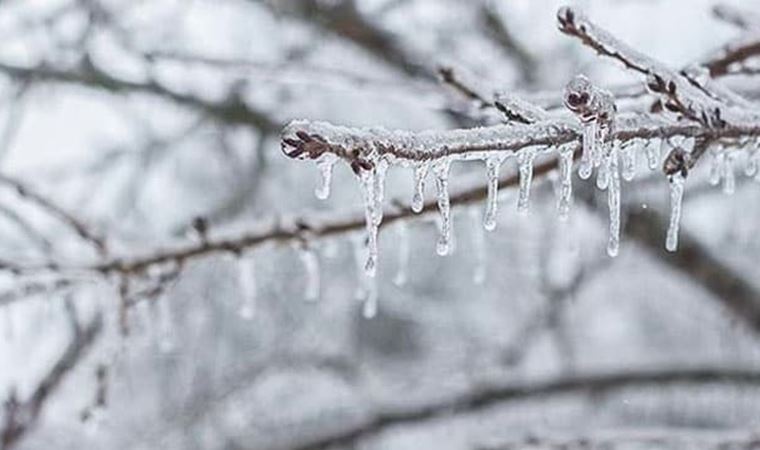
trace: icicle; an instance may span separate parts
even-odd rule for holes
[[[250,320],[254,317],[256,304],[256,284],[254,264],[254,260],[252,256],[248,256],[241,258],[237,265],[238,271],[238,278],[242,299],[239,311],[240,317],[246,320]]]
[[[471,214],[473,225],[471,228],[472,232],[473,245],[473,249],[475,257],[475,261],[473,273],[473,282],[478,285],[482,284],[485,280],[486,274],[486,250],[485,235],[483,229],[478,226],[479,216],[476,209],[472,209]]]
[[[412,212],[420,213],[424,206],[424,184],[429,168],[429,162],[418,164],[414,169],[414,192],[411,205]]]
[[[320,289],[321,285],[320,274],[319,259],[315,251],[310,248],[304,248],[299,250],[299,256],[305,272],[305,284],[304,299],[310,302],[317,301],[320,296]]]
[[[483,217],[483,227],[489,231],[493,231],[496,227],[496,223],[498,203],[498,193],[499,169],[502,162],[502,158],[498,156],[489,156],[486,160],[486,168],[488,193],[485,213]]]
[[[519,188],[517,208],[518,212],[524,214],[528,212],[529,207],[530,195],[533,173],[533,162],[535,157],[536,151],[534,148],[526,148],[518,151],[517,155],[519,172]]]
[[[670,207],[671,209],[669,227],[667,232],[666,245],[666,249],[671,252],[677,251],[678,243],[678,238],[682,209],[682,204],[685,179],[680,172],[670,176]]]
[[[362,314],[365,319],[370,319],[376,316],[378,308],[378,292],[376,279],[365,278],[365,292],[366,296],[363,302],[362,310]]]
[[[724,154],[719,146],[712,146],[710,149],[711,160],[710,164],[708,181],[710,185],[715,186],[719,185],[723,174],[723,167],[725,163],[724,158]]]
[[[560,220],[566,220],[569,216],[570,209],[572,201],[572,167],[574,150],[573,146],[564,146],[559,149],[560,190],[558,204],[558,212]]]
[[[450,165],[450,160],[446,160],[436,164],[433,168],[436,177],[437,197],[437,201],[440,214],[440,235],[437,243],[436,250],[439,255],[446,255],[449,253],[451,244],[451,228],[450,205],[448,186],[448,180]]]
[[[600,166],[597,173],[596,184],[597,188],[601,190],[606,190],[609,184],[609,158],[605,158],[605,160]]]
[[[377,213],[376,188],[375,175],[374,170],[363,172],[361,181],[364,193],[366,233],[367,233],[366,241],[367,255],[364,270],[368,276],[375,276],[377,268],[378,246],[378,231],[379,223],[376,219]]]
[[[636,146],[630,143],[626,144],[621,144],[622,170],[622,178],[626,181],[632,181],[635,177],[636,173],[637,157]]]
[[[659,147],[655,145],[655,140],[651,139],[646,142],[645,147],[645,151],[647,160],[648,168],[652,171],[657,170],[660,157],[659,151]]]
[[[597,152],[596,148],[597,144],[597,123],[595,120],[583,124],[582,149],[582,155],[580,161],[578,173],[580,178],[585,180],[591,177],[593,165],[593,155]]]
[[[608,156],[607,166],[609,175],[608,190],[609,226],[609,239],[607,248],[607,252],[610,257],[618,256],[620,239],[621,186],[620,185],[620,175],[618,165],[618,148],[613,148]]]
[[[409,232],[407,223],[401,219],[396,226],[398,244],[398,261],[396,273],[393,279],[394,284],[400,287],[406,284],[407,280],[407,276],[410,254]]]
[[[373,182],[375,204],[373,218],[377,227],[381,224],[383,216],[383,206],[385,190],[385,179],[388,166],[388,162],[384,159],[380,159],[375,164]]]
[[[327,199],[330,196],[332,175],[334,165],[337,159],[332,153],[327,153],[318,159],[316,163],[321,175],[320,183],[315,190],[315,195],[318,199],[323,200]]]
[[[749,144],[747,150],[747,160],[744,170],[746,177],[755,177],[758,173],[758,152],[758,147],[760,143],[760,138],[753,144]]]
[[[725,153],[724,160],[722,167],[722,177],[723,181],[722,192],[727,195],[732,195],[735,191],[735,183],[734,160],[733,152]]]

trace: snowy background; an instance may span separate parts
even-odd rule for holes
[[[641,80],[557,31],[556,12],[561,2],[539,0],[4,0],[0,6],[0,263],[0,307],[0,433],[7,430],[14,401],[28,401],[86,324],[104,320],[94,340],[26,422],[29,427],[8,448],[33,449],[304,449],[308,448],[435,449],[557,448],[563,445],[605,445],[609,448],[683,448],[749,444],[760,439],[760,308],[737,313],[735,290],[705,289],[706,272],[688,257],[677,260],[625,234],[618,258],[608,258],[606,204],[602,196],[599,207],[576,200],[569,222],[557,221],[554,176],[536,177],[528,216],[515,214],[516,190],[502,190],[496,231],[482,231],[483,201],[453,208],[454,248],[450,256],[437,256],[435,215],[398,222],[382,229],[376,286],[369,286],[362,272],[363,229],[306,242],[268,242],[238,256],[220,252],[186,260],[178,277],[156,283],[161,271],[136,274],[129,287],[161,288],[140,297],[124,313],[118,276],[76,272],[104,260],[136,258],[204,240],[191,224],[199,216],[209,225],[208,238],[238,236],[272,221],[364,215],[359,184],[346,164],[337,164],[329,200],[313,197],[320,174],[314,164],[287,158],[280,151],[280,130],[289,120],[303,118],[353,126],[375,126],[412,130],[453,128],[451,112],[472,106],[436,80],[434,67],[447,64],[482,88],[557,96],[572,77],[582,72],[604,87],[624,85]],[[714,17],[712,0],[589,0],[570,2],[625,41],[677,69],[703,58],[743,31]],[[687,184],[683,228],[716,267],[760,293],[758,184],[738,174],[736,192],[728,197],[706,183],[707,159]],[[623,215],[650,211],[667,219],[668,183],[660,172],[649,172],[642,161],[636,181],[623,183]],[[18,185],[54,203],[108,241],[107,256]],[[452,192],[486,184],[482,163],[454,163],[450,184]],[[412,192],[412,170],[390,169],[386,197],[408,203]],[[363,299],[376,288],[379,310],[371,320],[362,316]],[[37,267],[54,261],[53,270],[14,273],[10,265]],[[757,0],[734,0],[733,7],[760,12]],[[664,244],[665,228],[650,238]]]

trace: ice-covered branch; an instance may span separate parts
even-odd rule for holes
[[[682,75],[672,70],[665,65],[643,54],[617,39],[608,32],[592,22],[580,12],[569,7],[562,7],[558,13],[559,28],[563,33],[577,38],[601,55],[609,57],[620,62],[627,68],[645,76],[648,89],[659,96],[665,109],[708,127],[720,128],[727,124],[744,125],[756,123],[760,117],[755,111],[748,111],[743,108],[728,105],[713,98],[704,86],[694,83]]]

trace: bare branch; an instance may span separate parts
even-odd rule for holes
[[[76,326],[74,332],[74,337],[64,352],[34,390],[28,399],[21,402],[13,391],[5,403],[5,414],[4,419],[0,426],[0,450],[9,450],[18,444],[22,437],[34,427],[41,412],[47,400],[55,391],[66,377],[92,346],[100,332],[103,325],[102,316],[97,316],[83,330]]]
[[[482,386],[464,394],[447,399],[413,406],[403,409],[392,409],[375,412],[358,425],[353,426],[317,437],[311,441],[291,447],[294,450],[312,450],[335,447],[346,447],[372,437],[394,426],[407,426],[420,424],[430,420],[450,416],[472,413],[494,406],[530,398],[544,398],[551,395],[576,394],[593,395],[630,387],[665,386],[684,386],[719,383],[754,386],[760,384],[760,373],[739,369],[715,368],[704,368],[700,369],[678,369],[627,371],[610,373],[581,375],[542,382],[532,382],[524,384],[509,384],[490,386]]]

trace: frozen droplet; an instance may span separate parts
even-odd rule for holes
[[[421,212],[424,206],[424,189],[425,181],[429,168],[429,163],[422,163],[414,167],[414,192],[411,205],[412,212],[418,213]]]
[[[307,247],[299,250],[299,257],[303,266],[305,274],[305,281],[304,300],[311,302],[316,301],[320,298],[321,279],[320,274],[319,259],[316,253],[313,249]]]
[[[437,253],[442,256],[449,254],[451,243],[451,227],[450,204],[448,185],[448,181],[450,166],[450,161],[447,159],[436,164],[433,168],[436,179],[437,201],[440,214],[440,233],[436,248]]]
[[[608,189],[609,229],[609,236],[607,252],[610,257],[618,256],[620,240],[621,193],[620,178],[618,164],[618,148],[613,148],[607,158],[609,160],[606,164],[608,167]]]
[[[237,265],[238,273],[238,279],[240,288],[241,302],[239,313],[240,317],[246,320],[252,319],[255,315],[256,303],[256,284],[254,262],[254,258],[249,255],[241,258]]]
[[[659,164],[660,155],[659,151],[660,147],[657,145],[655,140],[651,139],[645,143],[645,150],[647,161],[648,168],[653,171],[657,169]]]
[[[333,168],[337,158],[331,153],[327,153],[318,159],[316,163],[320,173],[320,181],[315,191],[315,195],[318,199],[323,200],[327,199],[330,194]]]
[[[493,231],[496,227],[496,223],[498,204],[498,195],[499,169],[502,162],[501,157],[495,156],[489,156],[486,160],[487,188],[488,189],[487,196],[486,209],[483,218],[483,227],[489,231]]]
[[[622,178],[626,181],[631,181],[635,178],[637,161],[636,157],[637,153],[637,146],[630,143],[621,144],[622,170]]]
[[[565,220],[568,218],[572,201],[572,168],[574,149],[573,145],[561,146],[559,152],[559,165],[560,181],[558,207],[558,212],[560,220]]]
[[[519,175],[519,188],[517,208],[518,212],[524,214],[528,212],[530,201],[530,195],[533,173],[533,163],[536,152],[536,148],[526,148],[518,151],[517,155]]]
[[[395,275],[392,282],[399,287],[405,285],[407,281],[407,276],[410,254],[409,232],[407,223],[401,219],[396,225],[398,253],[398,261]]]
[[[685,179],[680,172],[670,176],[670,217],[666,240],[666,249],[671,252],[676,251],[678,246],[678,237],[682,212],[682,204],[684,189]]]
[[[597,139],[597,121],[591,121],[583,125],[582,148],[582,153],[579,165],[578,173],[580,178],[585,180],[591,176],[593,165],[592,157],[596,153]]]

